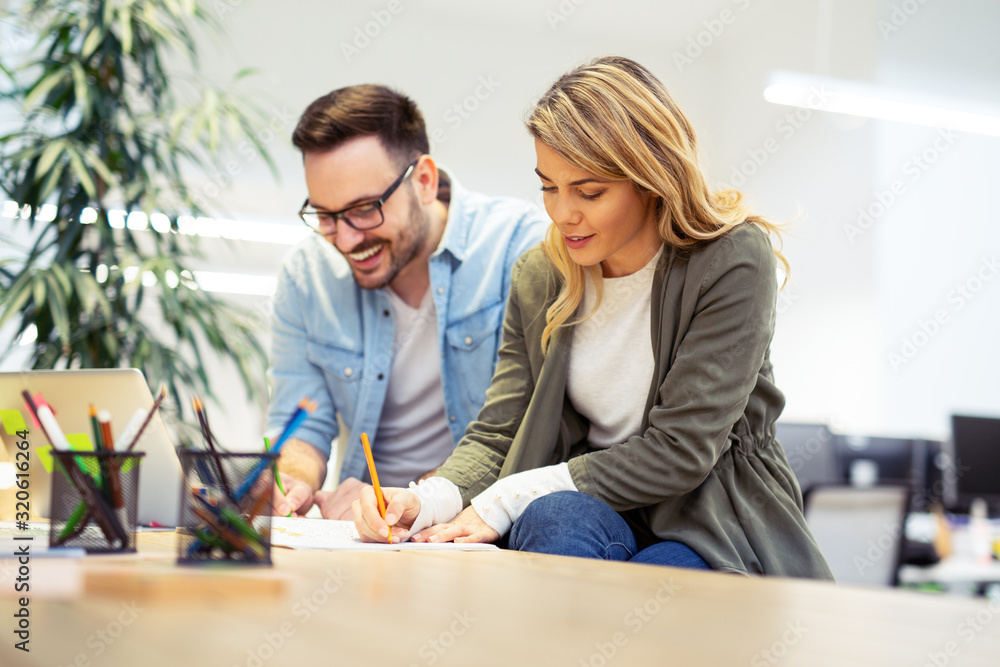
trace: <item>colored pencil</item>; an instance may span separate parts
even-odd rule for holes
[[[368,438],[367,433],[362,432],[361,438],[369,470],[378,504],[380,515],[384,521],[386,512],[386,503],[379,481],[370,444]],[[388,542],[392,544],[392,530],[390,525],[388,528]]]

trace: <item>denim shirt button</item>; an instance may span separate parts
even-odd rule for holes
[[[353,375],[353,370],[351,367],[347,367],[344,371],[345,376],[349,377]]]
[[[456,416],[454,415],[449,416],[450,422],[454,423],[456,420]]]
[[[437,290],[437,292],[439,295],[444,293],[444,288],[442,287],[438,287]]]
[[[467,346],[472,344],[472,339],[470,336],[466,336],[464,340],[464,342]]]

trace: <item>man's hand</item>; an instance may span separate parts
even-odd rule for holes
[[[353,520],[354,516],[352,506],[353,502],[359,498],[363,488],[371,486],[353,477],[345,480],[333,491],[317,491],[313,497],[313,501],[320,509],[323,518],[337,520]]]
[[[314,493],[320,486],[326,474],[326,461],[317,449],[305,441],[292,438],[286,442],[281,451],[278,463],[279,474],[285,494],[275,485],[273,496],[273,514],[286,517],[291,511],[302,517],[312,506]]]
[[[279,516],[286,516],[291,512],[298,516],[304,516],[313,505],[313,491],[309,485],[289,475],[281,475],[282,485],[287,493],[283,494],[276,483],[273,488],[273,514]]]
[[[492,543],[500,538],[499,533],[483,521],[473,507],[469,506],[450,522],[429,527],[413,536],[412,541],[417,542],[448,542],[452,541],[456,543]]]
[[[385,521],[380,515],[377,500],[372,486],[366,485],[361,490],[360,498],[352,503],[352,509],[355,523],[362,541],[388,543],[388,527],[393,526],[393,544],[407,539],[409,529],[418,515],[421,505],[420,498],[412,491],[402,488],[383,487],[382,491],[387,504]]]

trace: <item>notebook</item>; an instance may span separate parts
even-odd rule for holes
[[[271,536],[271,545],[306,550],[387,550],[391,551],[410,550],[450,550],[465,551],[498,549],[495,544],[477,543],[422,543],[406,542],[390,544],[362,542],[353,521],[326,520],[296,517],[277,517],[272,517]]]
[[[52,467],[51,446],[41,429],[35,426],[21,392],[26,389],[33,395],[40,394],[54,410],[56,419],[74,449],[93,448],[93,434],[88,408],[91,403],[99,410],[107,410],[112,414],[112,435],[117,438],[138,409],[148,411],[154,400],[144,377],[138,369],[104,369],[100,370],[72,370],[0,372],[0,439],[3,445],[0,462],[7,462],[9,484],[13,481],[10,467],[19,438],[17,432],[27,429],[30,455],[30,502],[32,516],[49,517]],[[138,519],[140,525],[156,523],[166,526],[177,526],[181,481],[180,463],[160,416],[156,413],[133,451],[146,453],[140,465]],[[13,492],[0,479],[0,496]],[[15,501],[11,498],[0,511],[13,510]]]

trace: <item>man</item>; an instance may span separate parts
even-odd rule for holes
[[[542,238],[548,220],[537,208],[525,202],[470,193],[439,168],[430,155],[423,117],[411,99],[382,86],[365,85],[342,88],[314,101],[302,115],[292,140],[302,153],[308,194],[299,216],[318,233],[297,247],[286,259],[275,298],[271,368],[272,392],[267,431],[273,439],[304,396],[319,405],[282,450],[279,468],[284,493],[275,488],[275,514],[304,513],[316,502],[325,518],[347,519],[368,474],[360,434],[368,433],[381,484],[399,487],[430,474],[448,457],[483,404],[497,358],[513,261]],[[349,430],[338,488],[332,492],[318,491],[325,477],[332,442],[339,434],[338,415]]]

